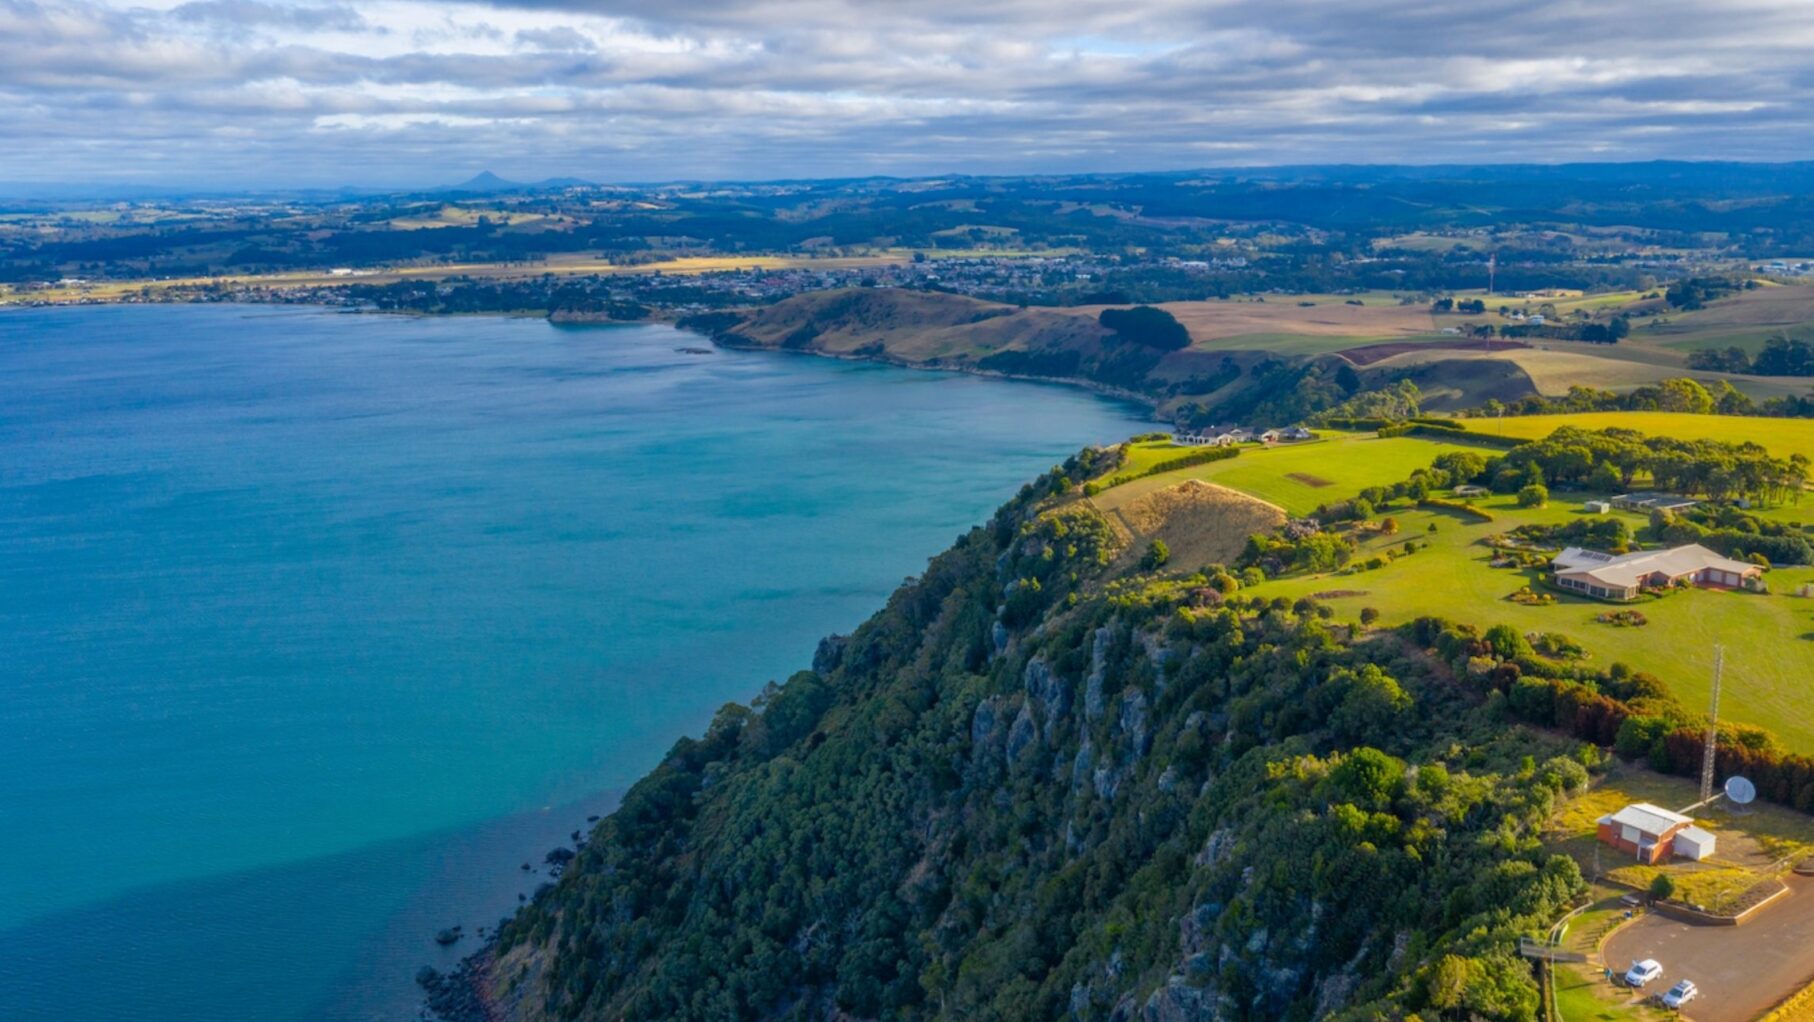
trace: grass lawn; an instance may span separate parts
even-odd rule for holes
[[[1475,433],[1539,440],[1564,425],[1590,429],[1627,428],[1653,435],[1695,439],[1709,439],[1735,443],[1748,441],[1759,443],[1781,458],[1798,453],[1814,460],[1814,420],[1706,415],[1664,412],[1612,412],[1566,414],[1467,419],[1465,425]]]
[[[1254,595],[1296,597],[1332,590],[1361,593],[1324,598],[1341,613],[1355,616],[1364,606],[1378,609],[1386,626],[1429,614],[1485,627],[1504,622],[1524,632],[1560,632],[1583,644],[1596,664],[1622,662],[1663,679],[1689,709],[1706,706],[1711,690],[1712,645],[1722,642],[1726,652],[1722,717],[1772,730],[1788,749],[1814,755],[1814,716],[1806,712],[1814,685],[1814,601],[1792,595],[1802,583],[1814,581],[1814,567],[1779,568],[1766,575],[1771,594],[1692,590],[1628,605],[1613,605],[1561,592],[1552,606],[1527,606],[1510,602],[1508,595],[1535,580],[1531,573],[1489,567],[1490,551],[1478,541],[1526,522],[1561,522],[1579,514],[1577,497],[1539,510],[1520,510],[1510,497],[1492,497],[1478,503],[1498,516],[1495,522],[1476,522],[1448,512],[1419,509],[1386,509],[1402,526],[1399,536],[1366,538],[1357,560],[1409,539],[1430,540],[1430,546],[1378,569],[1346,575],[1299,576],[1269,581],[1253,589]],[[1334,499],[1370,482],[1403,478],[1409,468],[1388,475],[1355,468],[1318,500]],[[1595,621],[1599,612],[1629,605],[1649,618],[1647,626],[1618,628]],[[1216,481],[1246,489],[1247,477],[1228,472],[1237,465],[1252,474],[1263,459],[1241,466],[1242,459],[1209,468],[1224,468]],[[1264,477],[1249,491],[1273,501],[1287,487]],[[1628,516],[1635,530],[1643,524],[1639,516]],[[1331,444],[1326,447],[1334,455],[1344,449]]]
[[[1576,965],[1561,965],[1554,970],[1556,1006],[1561,1019],[1567,1022],[1627,1022],[1675,1017],[1659,1008],[1636,1001],[1625,988],[1618,987],[1603,978],[1596,969]]]
[[[1588,964],[1559,964],[1554,970],[1556,1004],[1562,1019],[1571,1022],[1583,1020],[1638,1020],[1667,1017],[1666,1013],[1633,997],[1631,990],[1604,979],[1598,955],[1600,946],[1608,934],[1624,922],[1626,907],[1618,901],[1627,891],[1605,884],[1594,884],[1591,892],[1592,907],[1569,921],[1560,939],[1561,947],[1589,956]]]
[[[1114,506],[1193,477],[1247,492],[1297,515],[1307,515],[1319,505],[1348,499],[1367,486],[1386,484],[1405,478],[1416,468],[1428,467],[1433,459],[1445,451],[1480,448],[1415,437],[1378,438],[1372,435],[1334,434],[1315,441],[1269,447],[1244,443],[1239,457],[1191,467],[1128,483],[1104,492],[1097,499],[1098,506]],[[1158,445],[1137,445],[1130,455],[1129,471],[1178,455],[1180,449]]]
[[[1135,474],[1146,471],[1159,463],[1186,455],[1206,448],[1176,444],[1168,440],[1155,440],[1127,444],[1122,467],[1114,475]]]

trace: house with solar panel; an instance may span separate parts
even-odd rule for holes
[[[1564,550],[1554,558],[1551,565],[1557,587],[1600,599],[1627,601],[1637,598],[1644,590],[1686,584],[1707,588],[1756,588],[1764,569],[1756,564],[1724,557],[1696,543],[1663,550],[1641,551],[1619,555],[1573,547]]]

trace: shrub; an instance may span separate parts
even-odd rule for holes
[[[1549,497],[1549,492],[1546,486],[1540,483],[1530,483],[1518,490],[1517,499],[1518,505],[1522,508],[1540,508],[1547,504]]]
[[[1155,538],[1149,544],[1141,560],[1141,567],[1145,570],[1155,570],[1165,565],[1170,559],[1169,547],[1161,540]]]

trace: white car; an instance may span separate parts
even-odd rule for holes
[[[1662,1002],[1667,1008],[1678,1009],[1698,996],[1698,987],[1691,981],[1685,979],[1678,982],[1662,996]]]
[[[1661,964],[1653,958],[1640,961],[1634,961],[1630,968],[1625,975],[1625,982],[1632,987],[1640,988],[1661,976],[1663,970]]]

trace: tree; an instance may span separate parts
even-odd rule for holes
[[[1400,760],[1372,747],[1361,747],[1348,754],[1330,773],[1329,780],[1338,791],[1362,806],[1378,806],[1386,804],[1398,794],[1404,780],[1405,764]]]
[[[1452,451],[1439,456],[1434,460],[1433,467],[1446,471],[1450,474],[1452,482],[1459,484],[1466,483],[1478,477],[1485,471],[1486,461],[1482,455],[1469,451]]]
[[[1098,316],[1100,325],[1110,330],[1120,339],[1139,345],[1164,351],[1182,350],[1192,343],[1187,329],[1167,311],[1151,306],[1137,306],[1130,309],[1106,309]]]
[[[1359,617],[1360,623],[1364,626],[1370,626],[1379,620],[1381,615],[1379,609],[1372,607],[1365,607],[1360,610]]]
[[[1155,570],[1165,565],[1170,559],[1169,547],[1161,539],[1154,539],[1149,544],[1141,560],[1141,567],[1145,570]]]
[[[1503,660],[1511,660],[1530,654],[1531,648],[1528,642],[1520,632],[1512,626],[1503,623],[1494,626],[1487,630],[1483,638],[1493,649],[1494,654]]]
[[[1549,492],[1546,486],[1539,483],[1532,483],[1523,487],[1518,491],[1517,500],[1519,506],[1525,508],[1540,508],[1547,504],[1549,497]]]
[[[1668,874],[1660,873],[1654,877],[1649,886],[1649,893],[1652,899],[1658,901],[1665,901],[1669,899],[1675,894],[1676,888],[1675,882]]]
[[[1686,378],[1663,380],[1657,387],[1659,392],[1658,405],[1660,410],[1704,414],[1711,414],[1715,408],[1715,401],[1711,393],[1699,382]]]

